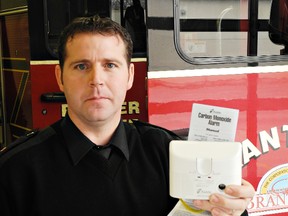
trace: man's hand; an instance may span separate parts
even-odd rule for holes
[[[210,195],[209,200],[194,200],[193,203],[196,207],[205,210],[210,211],[213,216],[240,216],[245,210],[252,199],[255,193],[254,187],[247,181],[246,181],[242,179],[242,184],[241,186],[237,185],[228,185],[224,190],[227,195],[233,196],[233,198],[229,198],[224,196],[220,194],[214,194]]]

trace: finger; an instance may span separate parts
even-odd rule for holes
[[[246,208],[249,202],[248,199],[244,198],[228,198],[227,196],[219,194],[212,194],[211,196],[210,194],[209,200],[194,200],[193,203],[197,208],[209,211],[211,211],[211,209],[215,207],[225,209],[228,211],[232,209],[243,210],[243,212]]]
[[[207,200],[193,200],[193,205],[198,208],[201,209],[205,210],[206,211],[211,211],[211,210],[213,207],[209,201]]]
[[[238,212],[244,212],[247,207],[249,202],[248,199],[244,198],[229,198],[219,194],[212,194],[210,197],[210,202],[211,206],[214,206],[230,214],[232,209]]]
[[[194,206],[200,209],[202,209],[211,212],[211,215],[220,216],[239,216],[243,213],[245,209],[244,210],[240,209],[232,209],[231,207],[227,208],[226,208],[219,206],[214,205],[210,202],[205,200],[194,200],[193,203]],[[238,208],[240,207],[238,205],[234,205]]]
[[[243,212],[237,210],[231,209],[227,210],[219,208],[213,208],[211,211],[211,215],[214,216],[240,216]]]
[[[251,183],[243,179],[242,178],[242,182],[241,186],[239,185],[228,185],[225,189],[225,193],[231,196],[236,197],[243,198],[247,198],[252,199],[255,194],[255,190]]]

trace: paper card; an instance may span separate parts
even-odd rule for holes
[[[234,141],[236,133],[237,124],[238,120],[239,110],[215,106],[194,103],[192,107],[192,111],[189,130],[188,140],[207,141]]]

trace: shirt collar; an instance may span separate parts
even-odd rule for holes
[[[72,121],[69,116],[70,115],[66,115],[66,117],[62,120],[61,125],[62,130],[66,145],[69,153],[74,165],[77,165],[80,161],[95,145],[92,141],[87,138],[76,126]],[[110,141],[110,145],[119,149],[122,154],[124,155],[127,160],[129,160],[129,149],[128,147],[126,134],[124,124],[121,120],[112,137]]]
[[[114,146],[120,150],[128,161],[129,161],[129,151],[126,134],[124,123],[123,124],[122,120],[121,120],[112,137],[110,141],[111,146]]]

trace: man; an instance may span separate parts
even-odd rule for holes
[[[169,196],[169,171],[168,144],[173,139],[179,139],[173,133],[161,128],[148,124],[137,122],[130,124],[121,121],[121,109],[126,93],[132,86],[134,73],[134,65],[130,62],[132,54],[132,43],[129,35],[121,26],[107,18],[90,17],[77,19],[65,28],[60,38],[59,49],[59,64],[55,69],[56,78],[60,89],[65,93],[68,105],[68,113],[66,117],[40,132],[28,136],[9,146],[2,154],[0,161],[0,210],[2,216],[47,216],[106,215],[145,216],[150,215],[161,216],[167,215],[177,201]],[[213,215],[239,215],[244,211],[254,193],[253,187],[247,182],[243,180],[243,186],[227,186],[226,191],[237,198],[231,199],[215,194],[211,195],[210,201],[195,201],[195,205],[200,208],[211,211]]]

